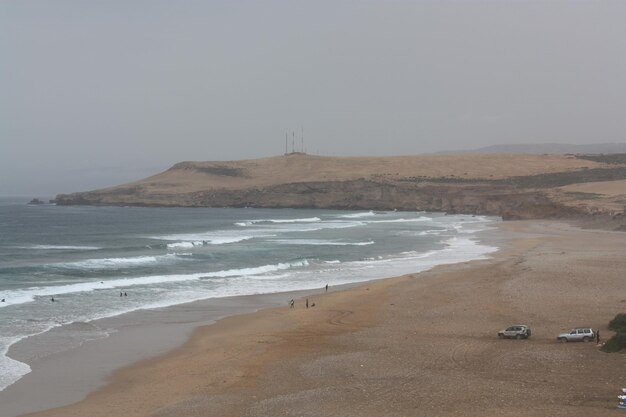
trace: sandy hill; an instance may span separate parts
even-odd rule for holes
[[[429,210],[501,215],[513,218],[550,217],[592,212],[610,212],[614,215],[626,202],[626,194],[620,181],[611,186],[608,182],[626,180],[626,159],[617,155],[597,156],[510,154],[446,154],[390,157],[322,157],[299,153],[253,160],[201,162],[182,162],[159,174],[131,183],[99,190],[57,196],[58,204],[160,205],[171,206],[213,206],[298,207]],[[576,184],[587,184],[582,188],[576,188]]]
[[[388,178],[390,179],[427,178],[500,179],[511,177],[535,175],[546,173],[564,172],[607,166],[603,163],[559,155],[534,155],[512,154],[496,155],[478,154],[456,155],[436,155],[381,157],[325,157],[302,154],[291,154],[287,155],[253,160],[209,162],[181,162],[166,171],[151,177],[127,184],[101,190],[108,192],[117,192],[140,187],[145,191],[161,193],[171,191],[174,186],[177,193],[201,191],[212,189],[236,189],[292,183]]]

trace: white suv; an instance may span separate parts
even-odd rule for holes
[[[502,339],[509,338],[522,339],[526,339],[531,336],[531,331],[529,327],[530,326],[518,324],[517,325],[513,325],[505,329],[498,332],[498,337]]]
[[[557,340],[561,342],[569,342],[580,341],[587,342],[592,341],[595,337],[595,333],[593,329],[585,327],[583,328],[576,328],[567,333],[562,333],[557,336]]]

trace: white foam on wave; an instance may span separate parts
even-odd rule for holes
[[[72,269],[87,269],[91,270],[98,269],[115,269],[144,266],[152,264],[161,264],[174,262],[180,259],[177,254],[165,254],[167,255],[151,256],[142,256],[122,258],[111,258],[89,259],[81,261],[51,264],[50,266],[59,268]]]
[[[302,224],[279,229],[280,231],[287,232],[303,232],[316,231],[328,229],[340,229],[357,227],[366,225],[361,221],[326,221],[324,222],[313,223],[307,224]]]
[[[216,277],[220,278],[240,276],[251,276],[260,275],[296,267],[305,267],[309,265],[308,260],[299,261],[288,263],[280,263],[272,265],[266,265],[257,267],[234,269],[214,272],[203,274],[203,278],[209,278]]]
[[[179,242],[167,244],[167,248],[170,249],[187,249],[200,246],[204,246],[204,242],[202,241],[193,241],[189,242]]]
[[[252,239],[256,236],[251,235],[227,236],[220,236],[201,234],[189,234],[187,235],[174,235],[158,237],[158,239],[167,240],[179,240],[193,243],[200,242],[204,245],[219,245],[223,244],[236,243]]]
[[[478,231],[490,230],[494,229],[494,227],[481,225],[479,224],[471,224],[470,227],[465,227],[457,231],[461,234],[473,234],[477,232]]]
[[[295,269],[286,274],[265,274],[245,276],[231,285],[223,286],[216,297],[265,293],[322,288],[327,284],[336,285],[363,282],[381,278],[425,271],[439,265],[450,264],[488,258],[490,253],[498,250],[498,248],[482,244],[472,237],[463,235],[447,239],[443,243],[445,247],[424,252],[414,251],[408,251],[395,255],[373,257],[357,261],[341,262],[337,260],[324,261],[312,264],[309,268]]]
[[[362,212],[347,214],[341,215],[338,217],[343,218],[358,218],[374,216],[377,215],[373,212],[375,211],[369,211],[367,212]]]
[[[15,360],[7,356],[7,352],[11,345],[22,339],[22,337],[16,338],[0,338],[0,391],[1,391],[18,380],[25,375],[31,372],[31,368],[28,364]]]
[[[316,217],[309,218],[287,219],[256,219],[233,223],[238,226],[245,227],[257,224],[280,224],[299,223],[303,223],[320,222],[322,218]]]
[[[124,278],[101,281],[91,281],[72,284],[40,287],[32,287],[24,289],[8,291],[5,292],[6,302],[1,304],[13,305],[11,304],[21,304],[34,301],[39,297],[47,297],[54,296],[58,298],[63,295],[75,293],[87,292],[119,288],[125,288],[140,285],[144,285],[168,282],[176,282],[195,279],[199,279],[203,274],[197,273],[195,274],[154,276],[150,276],[131,278]]]
[[[218,245],[236,243],[256,238],[271,237],[272,235],[269,231],[259,230],[252,230],[248,231],[244,234],[235,230],[218,230],[212,231],[198,233],[176,234],[149,237],[153,239],[171,241],[177,241],[173,244],[186,244],[190,243],[194,246],[207,245]]]
[[[323,220],[318,217],[311,217],[302,219],[287,219],[283,220],[279,219],[267,219],[249,220],[235,223],[235,225],[246,228],[251,233],[255,233],[260,237],[267,237],[273,233],[311,232],[328,229],[344,229],[354,227],[364,226],[366,223],[359,220],[353,220],[346,218],[346,220]]]
[[[271,242],[286,245],[300,245],[323,246],[365,246],[375,244],[375,242],[371,240],[370,241],[352,242],[348,242],[337,240],[306,239],[278,239]]]
[[[7,291],[3,291],[0,297],[5,302],[0,302],[0,308],[5,308],[14,305],[27,303],[33,301],[33,297],[25,290],[11,290]]]
[[[438,229],[434,229],[416,230],[402,230],[395,232],[395,235],[402,236],[409,236],[413,237],[434,235],[437,236],[442,234],[449,230],[445,228]]]
[[[63,295],[76,293],[123,288],[190,281],[201,279],[259,275],[292,268],[305,267],[310,264],[306,259],[292,262],[265,265],[254,267],[215,271],[184,274],[156,275],[111,279],[100,281],[92,281],[63,285],[39,287],[32,287],[24,289],[5,291],[3,296],[6,302],[0,303],[0,308],[6,307],[17,304],[22,304],[35,301],[39,297],[47,297],[54,296],[58,298]]]
[[[430,230],[426,230],[418,232],[417,235],[421,236],[434,235],[439,235],[443,232],[442,230],[432,229]]]
[[[429,217],[423,216],[419,216],[421,217],[411,219],[407,218],[392,219],[374,220],[364,220],[364,222],[368,224],[387,223],[404,223],[421,222],[432,221],[433,219]]]
[[[65,251],[63,250],[74,251],[72,250],[78,251],[85,250],[85,251],[102,249],[101,247],[93,246],[84,246],[62,245],[45,245],[18,246],[17,248],[25,249],[42,250],[54,250]]]
[[[442,242],[445,246],[443,249],[431,250],[425,252],[411,251],[402,252],[397,256],[370,258],[358,261],[344,263],[344,265],[364,265],[373,266],[388,263],[408,263],[412,269],[411,272],[422,272],[425,265],[427,268],[442,264],[451,264],[473,260],[487,259],[487,255],[498,250],[499,248],[481,244],[473,238],[466,236],[454,236]],[[423,261],[428,260],[426,263],[416,261]]]
[[[490,254],[498,250],[498,248],[482,244],[469,236],[453,237],[445,241],[445,247],[437,250],[430,250],[425,252],[411,251],[404,252],[394,256],[374,257],[357,261],[335,262],[331,261],[323,262],[327,267],[311,273],[305,270],[301,272],[302,277],[297,289],[321,288],[324,284],[329,282],[334,285],[362,282],[386,277],[417,273],[428,270],[439,265],[452,264],[488,258]]]

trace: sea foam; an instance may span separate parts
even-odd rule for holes
[[[338,217],[343,218],[358,218],[375,216],[376,214],[375,215],[374,211],[369,211],[367,212],[363,212],[353,213],[341,215]]]
[[[108,279],[103,281],[90,281],[64,285],[53,285],[16,290],[4,291],[6,301],[0,304],[0,308],[34,301],[40,297],[60,296],[69,294],[102,290],[121,289],[140,286],[191,281],[200,279],[250,276],[259,275],[292,268],[305,267],[309,265],[308,260],[300,260],[287,263],[268,264],[255,267],[233,269],[185,274],[154,275],[129,278]]]
[[[98,250],[103,248],[96,246],[83,246],[61,245],[33,245],[29,246],[23,246],[17,247],[23,249],[42,250],[65,251],[83,251]]]
[[[249,220],[238,222],[233,223],[238,226],[245,227],[254,225],[259,224],[280,224],[301,223],[320,222],[322,218],[316,217],[312,217],[308,218],[288,219],[259,219]]]
[[[17,361],[7,356],[8,349],[13,344],[22,339],[23,338],[0,338],[0,370],[3,370],[0,373],[0,391],[18,380],[25,375],[31,372],[31,369],[29,365],[25,363]]]
[[[307,239],[277,239],[272,241],[275,243],[287,245],[300,245],[323,246],[363,246],[372,245],[376,243],[372,240],[368,241],[354,242],[348,242],[336,240]]]
[[[182,259],[176,254],[165,254],[167,255],[151,256],[143,256],[120,258],[87,259],[82,261],[63,263],[51,264],[50,267],[72,269],[85,269],[89,270],[106,269],[114,269],[138,267],[154,264],[170,263]]]

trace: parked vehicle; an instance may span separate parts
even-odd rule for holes
[[[531,336],[531,331],[530,327],[526,325],[516,324],[498,332],[498,337],[502,339],[506,338],[525,339]]]
[[[565,333],[562,333],[557,336],[557,340],[561,342],[574,342],[578,341],[587,342],[592,341],[595,337],[595,333],[593,329],[588,327],[577,328],[573,329],[569,332]]]

